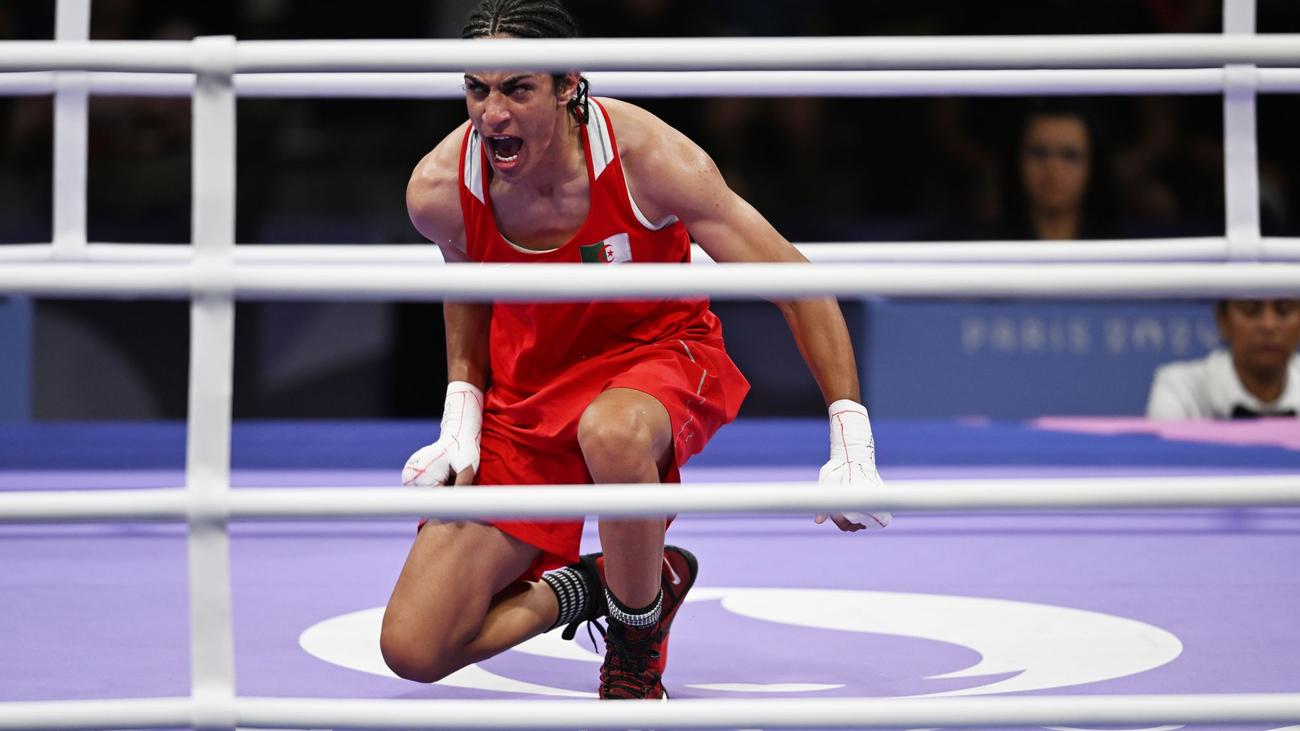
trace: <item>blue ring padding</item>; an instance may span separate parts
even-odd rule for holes
[[[1016,422],[965,423],[928,421],[881,421],[874,425],[882,468],[924,466],[1084,467],[1243,468],[1253,470],[1300,470],[1300,451],[1276,447],[1168,441],[1153,435],[1097,435],[1039,430]],[[438,424],[431,421],[237,422],[233,429],[232,466],[236,469],[400,469],[411,452],[435,438]],[[114,422],[72,423],[0,424],[0,470],[182,469],[184,465],[185,425],[171,422],[129,423]],[[707,467],[820,466],[827,457],[826,421],[816,419],[742,421],[725,427],[690,465]]]

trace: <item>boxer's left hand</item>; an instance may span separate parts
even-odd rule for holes
[[[874,441],[866,408],[855,401],[844,399],[832,403],[829,409],[830,419],[830,459],[819,471],[819,483],[823,488],[873,490],[884,486],[876,468]],[[892,514],[882,511],[852,512],[816,515],[815,522],[821,524],[829,517],[842,531],[853,532],[865,529],[873,530],[886,528],[892,520]]]

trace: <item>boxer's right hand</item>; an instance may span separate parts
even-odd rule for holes
[[[404,486],[442,486],[454,481],[456,485],[471,484],[479,465],[480,455],[480,437],[484,396],[480,389],[466,382],[454,381],[448,387],[439,437],[437,441],[418,450],[410,457],[403,468],[402,481]]]

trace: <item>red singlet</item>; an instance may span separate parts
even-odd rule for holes
[[[477,484],[567,484],[592,482],[577,441],[577,422],[588,405],[606,388],[630,388],[647,393],[663,403],[672,422],[675,463],[663,479],[678,481],[678,467],[700,450],[717,429],[734,418],[749,385],[724,350],[720,324],[704,299],[670,299],[666,300],[541,303],[498,302],[493,305],[490,336],[491,382],[486,398]],[[612,126],[603,107],[592,99],[590,119],[581,131],[588,169],[590,205],[586,219],[566,244],[552,250],[532,251],[509,242],[497,228],[489,193],[492,168],[476,131],[470,126],[462,143],[460,200],[465,227],[468,258],[477,262],[622,264],[630,262],[689,263],[691,242],[684,226],[673,217],[658,223],[648,222],[630,198]],[[577,560],[583,522],[490,521],[497,528],[544,551],[532,574]]]

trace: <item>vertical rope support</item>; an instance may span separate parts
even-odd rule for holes
[[[1225,67],[1224,126],[1226,235],[1229,261],[1255,261],[1263,257],[1260,221],[1259,173],[1256,116],[1258,70],[1254,64],[1231,64]],[[1223,23],[1225,34],[1255,34],[1255,0],[1224,0]]]
[[[86,226],[88,159],[87,155],[88,125],[88,74],[80,71],[57,72],[54,106],[53,243],[54,256],[61,258],[82,258],[87,240]],[[57,0],[55,39],[60,42],[83,42],[89,39],[90,17],[90,0]]]
[[[189,501],[188,576],[190,611],[191,684],[194,703],[193,728],[210,731],[234,729],[234,660],[229,537],[228,533],[231,419],[233,380],[234,298],[230,281],[232,273],[235,217],[235,99],[233,77],[236,48],[233,36],[197,38],[193,44],[197,77],[193,105],[192,154],[192,235],[195,252],[193,270],[198,286],[192,303],[187,442],[187,489]]]

